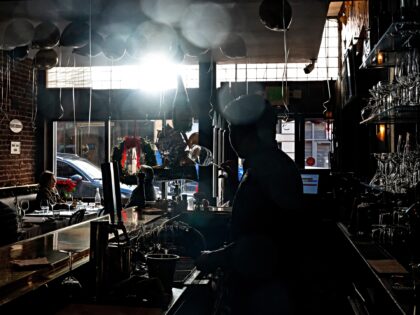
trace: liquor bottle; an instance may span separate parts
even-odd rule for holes
[[[95,201],[95,206],[101,206],[101,196],[99,190],[99,188],[96,188]]]
[[[408,20],[409,8],[407,6],[407,0],[400,0],[400,20],[402,21],[406,21]]]

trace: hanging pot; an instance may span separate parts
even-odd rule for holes
[[[58,64],[58,57],[56,52],[52,49],[40,49],[36,54],[34,60],[34,66],[39,69],[44,70],[50,69],[54,67]]]
[[[183,51],[185,54],[186,55],[192,57],[198,57],[205,54],[209,51],[209,48],[201,48],[193,44],[184,38],[181,38],[180,41],[180,46]]]
[[[287,0],[263,0],[259,8],[259,14],[261,21],[264,25],[267,28],[274,31],[285,31],[289,29],[292,19],[292,10],[291,6]]]
[[[117,35],[109,35],[111,36],[107,36],[104,40],[102,49],[105,56],[110,59],[114,61],[120,60],[124,55],[125,53],[125,42],[123,38],[121,36]]]
[[[148,41],[146,37],[144,35],[137,31],[136,31],[128,37],[126,41],[126,49],[127,53],[130,57],[138,59],[145,55],[148,49]]]
[[[12,50],[7,52],[7,53],[12,59],[16,60],[21,61],[27,58],[29,53],[29,46],[26,45],[26,46],[17,47]]]
[[[27,19],[23,19],[15,19],[8,23],[5,29],[4,34],[3,42],[6,49],[12,49],[18,47],[29,45],[32,41],[34,33],[34,27]]]
[[[96,32],[92,32],[91,39],[91,46],[89,43],[81,48],[77,48],[73,49],[73,53],[83,56],[88,56],[95,57],[99,55],[102,51],[103,41],[104,41],[101,35]]]
[[[32,42],[32,48],[39,49],[50,49],[58,45],[60,38],[60,31],[56,25],[48,21],[43,22],[36,26],[34,33],[34,36]]]
[[[72,22],[66,26],[62,33],[60,40],[60,46],[78,48],[80,48],[88,44],[89,38],[89,25],[84,22]]]
[[[241,58],[246,57],[247,51],[246,45],[242,37],[237,34],[230,34],[224,43],[220,47],[220,49],[223,55],[224,55],[228,58]]]

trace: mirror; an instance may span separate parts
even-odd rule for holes
[[[77,174],[76,174],[72,176],[71,175],[71,180],[77,183],[81,181],[83,180],[81,179],[83,179],[81,175]]]

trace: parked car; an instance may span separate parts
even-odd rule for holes
[[[100,189],[101,196],[103,196],[102,185],[102,173],[100,167],[99,167],[86,159],[74,154],[64,153],[57,153],[57,180],[63,180],[70,179],[78,183],[75,191],[73,195],[77,198],[88,197],[94,197],[96,192],[96,188]],[[121,196],[123,203],[130,198],[132,192],[136,186],[135,185],[131,186],[120,183],[121,192]]]

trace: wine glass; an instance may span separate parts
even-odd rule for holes
[[[64,197],[65,204],[68,206],[68,210],[70,211],[70,208],[73,203],[73,198],[72,194],[68,193],[70,194],[66,194]]]
[[[26,215],[26,211],[30,210],[29,209],[29,200],[24,199],[19,202],[19,207],[21,211],[22,216],[24,217]]]
[[[17,223],[18,231],[22,229],[23,218],[21,206],[20,202],[18,202],[16,203],[16,207],[17,213],[16,211],[17,219]]]
[[[76,251],[72,249],[68,249],[68,250],[61,249],[60,252],[67,253],[68,255],[68,262],[69,270],[68,274],[63,280],[61,283],[61,288],[68,298],[71,299],[80,294],[82,287],[82,286],[78,279],[73,276],[73,255]]]
[[[47,213],[49,209],[49,203],[48,199],[42,199],[40,202],[40,207],[42,211],[43,214]]]
[[[54,207],[57,203],[57,201],[55,197],[51,198],[50,202],[51,208],[52,214],[53,212],[53,217],[56,218],[59,216],[59,212],[57,213],[54,208]]]

